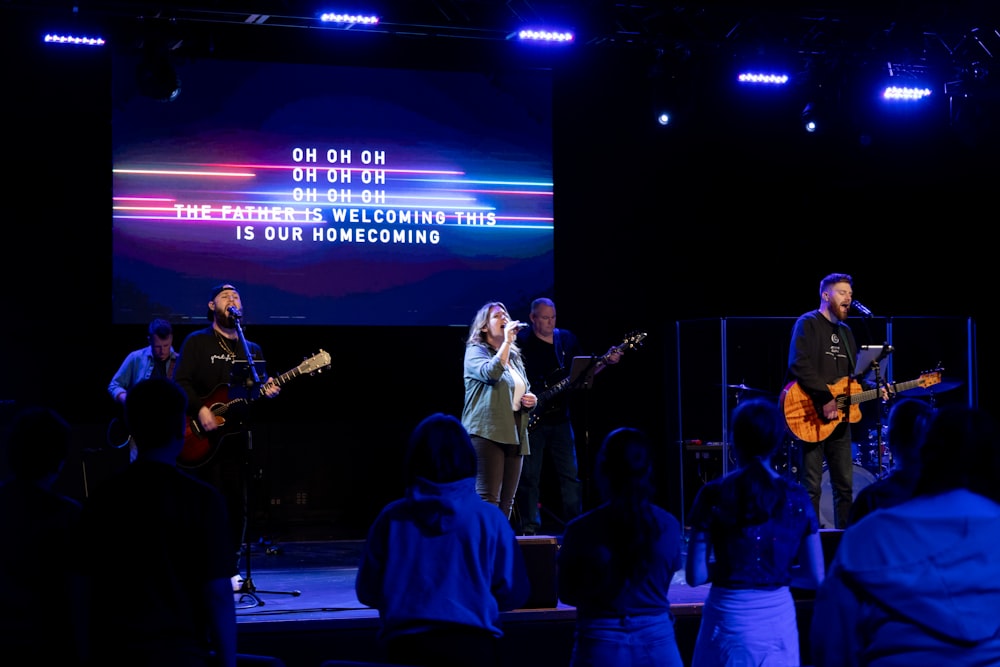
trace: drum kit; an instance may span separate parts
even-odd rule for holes
[[[852,442],[853,474],[853,496],[856,497],[860,490],[887,476],[893,467],[893,457],[888,437],[888,428],[883,419],[867,430],[867,439],[860,443]],[[772,466],[781,474],[797,482],[801,482],[801,443],[791,433],[772,459]],[[832,490],[825,461],[822,479],[819,523],[829,526],[835,525]],[[906,392],[908,396],[928,398],[933,408],[937,395],[962,386],[960,381],[944,381],[933,386],[912,388]],[[771,393],[742,384],[725,386],[733,391],[737,405],[746,394],[767,395]],[[855,424],[856,431],[860,425]]]

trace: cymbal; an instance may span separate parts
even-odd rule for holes
[[[741,383],[742,384],[736,384],[718,385],[721,386],[725,386],[730,389],[732,389],[743,392],[742,391],[762,394],[766,394],[771,393],[764,390],[751,387]]]
[[[919,386],[902,393],[906,395],[921,396],[928,396],[935,395],[959,388],[963,383],[957,380],[942,380],[941,382],[926,386]]]

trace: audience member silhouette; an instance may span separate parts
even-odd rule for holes
[[[654,503],[652,452],[645,433],[634,428],[619,428],[606,435],[598,454],[595,477],[604,500],[602,504],[570,521],[566,526],[558,556],[558,591],[562,602],[576,606],[576,628],[571,666],[580,667],[588,665],[683,667],[676,639],[668,592],[674,574],[682,568],[680,523],[674,516]]]
[[[483,502],[476,489],[477,455],[467,431],[457,418],[437,412],[421,421],[410,436],[405,455],[405,496],[385,506],[370,527],[356,579],[356,594],[361,603],[378,610],[381,623],[380,637],[390,662],[435,667],[495,666],[499,664],[499,639],[503,636],[498,612],[515,608],[526,601],[531,591],[521,549],[508,518],[493,505]]]
[[[686,580],[691,587],[711,582],[694,651],[692,667],[707,667],[764,664],[775,667],[797,667],[801,664],[795,604],[789,586],[814,590],[823,578],[824,564],[817,517],[806,488],[779,475],[769,463],[785,432],[784,420],[774,401],[755,399],[738,404],[733,413],[731,435],[737,469],[704,485],[697,494],[690,513],[691,532],[686,563]]]
[[[921,473],[912,499],[875,512],[845,531],[825,579],[817,592],[810,636],[815,667],[867,665],[873,667],[913,667],[919,665],[947,665],[953,667],[1000,665],[1000,511],[1000,441],[996,420],[982,409],[956,404],[937,409],[921,449]]]
[[[861,489],[855,498],[851,511],[848,525],[852,525],[871,512],[880,508],[893,506],[911,498],[920,472],[919,449],[934,409],[930,404],[919,399],[905,398],[896,402],[890,410],[888,421],[887,438],[892,454],[892,467],[888,475]]]
[[[83,591],[88,610],[88,650],[91,666],[116,664],[152,667],[233,667],[236,663],[236,631],[235,608],[231,583],[232,554],[225,500],[216,488],[187,474],[175,465],[185,434],[187,396],[177,384],[166,378],[153,378],[137,383],[126,396],[126,419],[138,449],[137,461],[96,487],[84,502],[77,556],[82,564]]]
[[[8,434],[6,456],[10,475],[0,486],[0,531],[5,543],[0,552],[0,589],[4,597],[0,609],[0,645],[9,665],[18,660],[24,664],[55,665],[76,665],[79,661],[73,626],[70,562],[75,558],[76,550],[72,540],[81,509],[80,501],[54,491],[53,487],[69,455],[71,426],[51,408],[27,405],[16,413]]]

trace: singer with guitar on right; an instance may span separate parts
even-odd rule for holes
[[[819,290],[820,300],[819,308],[801,315],[793,325],[788,364],[789,379],[811,398],[817,417],[827,424],[837,423],[828,436],[816,442],[802,442],[803,484],[808,491],[817,517],[821,516],[820,507],[824,458],[828,466],[836,524],[833,528],[843,529],[847,527],[853,499],[853,461],[849,398],[832,394],[830,387],[854,375],[858,348],[852,331],[846,322],[852,304],[868,317],[870,312],[853,299],[853,282],[850,274],[832,273],[822,279]],[[888,398],[887,389],[881,387],[882,399]],[[874,386],[860,383],[864,390],[872,390]],[[858,383],[845,380],[844,385],[848,387]]]

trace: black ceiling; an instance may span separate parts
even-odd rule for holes
[[[603,0],[350,0],[346,4],[277,0],[115,1],[111,0],[0,0],[0,11],[15,11],[52,23],[52,29],[81,27],[103,31],[122,44],[153,25],[168,26],[176,46],[216,48],[223,34],[253,34],[256,43],[285,39],[306,43],[305,36],[352,33],[351,39],[377,39],[376,34],[437,44],[451,42],[503,43],[519,28],[543,26],[572,30],[577,37],[572,49],[640,51],[679,60],[701,55],[732,57],[767,54],[783,57],[795,67],[831,70],[839,66],[875,65],[903,69],[929,69],[947,80],[988,82],[994,59],[1000,52],[1000,4],[997,0],[811,0],[804,2],[777,0],[711,2],[616,2]],[[345,11],[379,15],[377,26],[332,26],[318,22],[320,11]]]
[[[0,8],[53,16],[70,15],[93,21],[132,21],[167,20],[180,24],[254,25],[278,28],[345,29],[318,26],[317,17],[321,11],[350,11],[381,16],[379,26],[346,28],[373,32],[491,40],[502,40],[519,28],[546,24],[573,30],[581,44],[660,45],[675,42],[716,45],[767,42],[807,52],[862,51],[885,48],[906,51],[962,49],[965,41],[995,41],[1000,5],[994,0],[812,0],[808,2],[761,0],[754,2],[614,2],[606,0],[352,0],[346,3],[285,0],[116,1],[112,0],[2,0]]]

